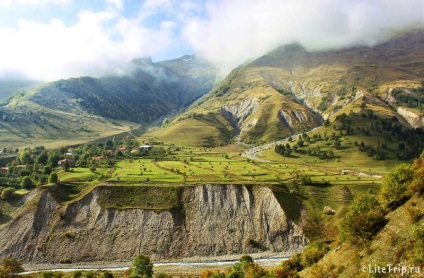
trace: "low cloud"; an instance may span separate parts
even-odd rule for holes
[[[196,51],[219,66],[222,72],[226,73],[233,68],[251,58],[257,57],[280,45],[297,42],[310,50],[318,50],[342,48],[354,45],[374,45],[386,39],[396,31],[414,27],[423,27],[424,17],[424,2],[420,0],[399,1],[395,0],[289,0],[282,1],[268,0],[259,1],[255,0],[218,0],[207,3],[207,18],[194,18],[187,24],[184,34]]]
[[[249,59],[257,57],[280,45],[297,42],[312,50],[347,47],[353,45],[372,45],[387,39],[393,32],[413,27],[423,27],[424,17],[424,2],[420,0],[401,1],[397,0],[260,0],[147,0],[142,2],[118,0],[88,1],[62,0],[0,0],[0,15],[6,15],[7,8],[18,12],[19,7],[25,7],[26,14],[21,17],[13,17],[13,22],[0,23],[0,78],[7,76],[49,81],[57,79],[88,75],[97,77],[109,74],[126,74],[131,61],[140,57],[153,56],[155,60],[186,54],[198,53],[217,65],[224,74]],[[39,11],[48,11],[53,6],[60,7],[62,18],[55,18],[55,12],[45,18],[28,16]],[[31,13],[31,7],[43,7]],[[66,13],[68,9],[76,14]]]

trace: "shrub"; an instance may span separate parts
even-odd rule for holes
[[[52,172],[49,176],[49,180],[48,178],[49,183],[57,183],[58,181],[58,176],[56,172]]]
[[[313,266],[310,273],[311,277],[318,278],[336,278],[340,276],[340,274],[343,270],[343,266],[337,266],[331,263],[327,263],[325,264],[318,264]]]
[[[154,275],[154,278],[172,278],[172,276],[168,274],[161,272],[157,273]]]
[[[424,215],[424,210],[423,210],[414,202],[408,202],[405,206],[405,208],[406,212],[410,219],[412,223],[415,223],[419,221]]]
[[[17,260],[12,258],[5,258],[1,261],[0,266],[0,277],[9,277],[13,275],[11,274],[16,274],[24,271],[24,270],[20,261]]]
[[[82,271],[78,270],[77,271],[73,271],[71,274],[71,277],[74,278],[79,278],[83,276],[83,275]]]
[[[40,278],[60,278],[64,276],[64,273],[62,272],[45,271],[44,271],[41,272],[35,277]]]
[[[6,200],[11,199],[15,196],[15,189],[14,189],[10,187],[3,189],[1,193],[1,196],[0,196],[2,200]]]
[[[368,193],[360,196],[354,200],[343,220],[341,226],[341,235],[342,239],[360,246],[366,244],[386,223],[382,209],[376,197]]]
[[[316,241],[308,245],[303,251],[301,256],[302,260],[302,265],[305,267],[311,266],[313,264],[317,262],[329,251],[328,245],[322,242]]]
[[[153,275],[153,263],[151,263],[150,259],[148,256],[140,255],[133,260],[131,269],[130,270],[130,277],[144,277],[151,278]]]
[[[406,164],[400,164],[388,173],[384,178],[383,183],[380,190],[381,202],[384,208],[391,209],[395,208],[404,202],[409,195],[410,197],[410,193],[407,189],[407,185],[412,180],[414,173],[412,167]]]
[[[297,272],[301,271],[304,267],[302,263],[302,257],[300,253],[296,253],[288,260],[282,262],[275,272],[276,277],[298,277]]]
[[[24,188],[28,189],[32,187],[33,187],[33,183],[30,177],[26,176],[25,175],[22,179],[20,184],[22,188]]]
[[[409,188],[410,191],[415,192],[420,194],[424,194],[424,151],[420,156],[420,157],[415,160],[413,165],[414,173],[414,177],[412,182],[410,183]]]

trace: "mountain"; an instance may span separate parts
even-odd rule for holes
[[[395,38],[385,43],[372,47],[353,47],[340,50],[317,51],[311,52],[296,44],[282,46],[251,62],[234,69],[225,79],[210,92],[194,103],[187,112],[176,118],[169,127],[151,134],[166,141],[178,141],[183,134],[189,133],[198,139],[195,143],[202,146],[225,144],[236,136],[248,143],[258,143],[271,141],[320,126],[327,119],[334,120],[338,115],[352,111],[360,112],[360,106],[363,102],[372,110],[384,118],[396,117],[405,128],[415,128],[424,126],[423,107],[424,100],[421,83],[424,79],[424,34],[422,29]]]
[[[57,81],[42,85],[32,90],[25,92],[20,92],[2,102],[0,106],[0,130],[3,134],[0,140],[2,144],[30,145],[39,144],[54,140],[63,140],[68,143],[68,138],[85,141],[122,132],[139,125],[146,126],[159,119],[169,114],[176,113],[210,90],[214,84],[215,76],[213,67],[209,64],[196,57],[187,56],[165,63],[153,63],[150,58],[134,60],[131,65],[131,72],[124,76],[113,76],[101,78],[83,77]],[[179,69],[185,67],[185,72]]]

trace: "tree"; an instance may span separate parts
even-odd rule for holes
[[[30,177],[28,176],[24,176],[26,177],[23,177],[20,184],[22,188],[26,188],[27,189],[32,187],[33,185],[33,183]]]
[[[408,184],[411,182],[414,174],[413,168],[406,164],[399,164],[384,177],[382,185],[380,189],[381,200],[383,207],[391,209],[396,207],[400,205],[410,194],[410,193],[407,189]]]
[[[330,121],[328,120],[330,119],[326,119],[323,124],[323,125],[327,127],[331,125]]]
[[[245,276],[245,274],[248,269],[249,265],[253,264],[254,263],[253,258],[247,255],[243,255],[236,264],[235,263],[231,271],[228,276],[228,277],[235,278],[244,278]]]
[[[109,149],[113,148],[114,144],[112,140],[110,139],[108,139],[105,143],[106,147]]]
[[[48,183],[57,183],[58,181],[58,176],[56,172],[52,172],[49,177],[48,181],[50,182]]]
[[[412,192],[416,192],[420,194],[424,194],[424,153],[423,151],[419,158],[417,158],[414,162],[413,166],[414,172],[414,177],[412,182],[410,183],[409,188]]]
[[[341,235],[343,240],[346,240],[352,243],[360,246],[365,244],[371,240],[376,234],[386,223],[382,209],[375,195],[368,194],[361,195],[353,201],[352,205],[349,208],[341,224]]]
[[[0,266],[0,277],[9,277],[13,275],[11,274],[16,274],[24,271],[24,270],[20,261],[17,260],[12,258],[5,258],[1,261]]]
[[[59,153],[55,152],[50,152],[49,155],[47,164],[53,167],[56,167],[58,164],[58,162],[61,158]]]
[[[37,156],[36,161],[40,164],[46,165],[45,164],[47,163],[48,159],[48,154],[46,150],[44,150],[39,154],[41,155]]]
[[[29,153],[25,150],[20,154],[19,158],[20,160],[23,164],[31,163],[31,157]]]
[[[133,260],[132,265],[130,269],[130,276],[133,277],[151,278],[153,275],[153,263],[151,263],[149,256],[139,255]]]
[[[62,163],[62,168],[66,171],[68,171],[70,168],[70,164],[68,160],[69,159],[65,159],[64,163]]]

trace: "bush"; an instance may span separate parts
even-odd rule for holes
[[[50,184],[51,183],[57,183],[58,181],[58,176],[56,172],[52,172],[49,176],[48,180]]]
[[[327,245],[327,244],[317,241],[315,241],[307,246],[303,251],[301,256],[302,260],[302,263],[303,267],[307,267],[317,262],[327,253],[329,249]]]
[[[304,267],[302,263],[302,257],[300,253],[295,253],[289,260],[283,261],[277,269],[276,268],[275,275],[277,277],[298,277],[297,273],[302,270],[303,270]]]
[[[401,164],[397,166],[384,177],[383,183],[380,190],[381,202],[384,208],[389,209],[395,208],[400,205],[410,196],[410,192],[407,188],[407,186],[412,180],[414,173],[413,168],[406,164]]]
[[[28,189],[33,187],[33,183],[30,177],[26,176],[24,177],[23,177],[20,184],[22,188],[24,188]]]
[[[14,189],[10,187],[3,189],[0,196],[2,200],[6,200],[11,199],[15,196],[15,189]]]
[[[311,269],[310,276],[316,278],[336,278],[340,276],[340,274],[343,270],[343,266],[337,266],[331,263],[325,263],[327,264],[322,264],[314,265]]]
[[[78,270],[77,271],[73,271],[71,274],[71,277],[74,278],[79,278],[83,276],[83,275],[82,271]]]
[[[45,271],[44,271],[41,272],[35,277],[40,278],[60,278],[64,276],[64,273],[62,272]]]
[[[112,273],[108,271],[104,271],[102,274],[102,277],[105,278],[112,278],[114,277]],[[166,277],[159,277],[162,278],[168,278]]]
[[[160,273],[156,273],[154,276],[154,278],[172,278],[173,276],[167,274],[162,272],[158,272]]]
[[[420,157],[415,160],[413,165],[414,175],[413,181],[410,183],[409,188],[410,191],[415,192],[419,194],[424,194],[424,151],[420,156]]]
[[[20,261],[17,260],[12,258],[5,258],[1,261],[0,266],[0,277],[10,277],[13,275],[11,274],[16,274],[24,271],[24,270]]]
[[[365,244],[385,225],[386,221],[381,207],[376,197],[368,193],[360,196],[354,200],[343,220],[341,226],[341,235],[342,239],[360,246]]]
[[[130,277],[143,277],[151,278],[153,275],[153,265],[150,260],[149,256],[139,255],[134,259],[132,263],[132,267],[130,269]]]
[[[423,210],[414,202],[408,202],[405,206],[405,210],[411,221],[411,223],[415,223],[419,221],[424,215],[424,210]]]

